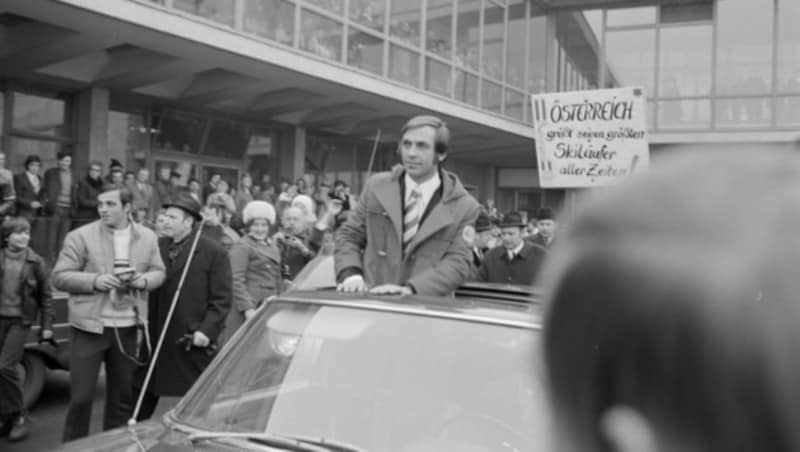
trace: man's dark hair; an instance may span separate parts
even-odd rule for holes
[[[27,170],[32,163],[37,163],[41,164],[41,159],[39,156],[35,155],[30,155],[25,159],[24,166],[26,170]]]
[[[59,151],[56,155],[57,160],[60,161],[66,157],[72,157],[71,153],[70,153],[66,151]]]
[[[200,185],[201,185],[200,180],[196,178],[192,177],[193,178],[189,178],[187,182],[187,185],[189,185],[192,183],[196,183]]]
[[[407,131],[418,128],[425,127],[431,127],[435,130],[434,143],[434,149],[437,154],[446,154],[449,146],[450,136],[450,132],[446,123],[437,117],[428,115],[419,115],[421,116],[416,116],[407,121],[401,130],[400,134],[401,138]]]
[[[133,200],[133,195],[131,191],[125,186],[120,186],[115,184],[107,183],[102,186],[99,194],[101,194],[113,191],[118,190],[121,204],[124,205],[126,204],[131,205]]]

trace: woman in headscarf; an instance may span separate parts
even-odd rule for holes
[[[295,207],[301,210],[306,235],[309,234],[311,229],[317,221],[317,218],[315,213],[316,209],[316,204],[311,197],[301,194],[294,197],[291,203],[291,207]]]
[[[279,292],[282,286],[281,271],[281,254],[273,240],[269,238],[269,233],[276,220],[276,212],[272,205],[263,201],[251,201],[244,208],[242,213],[246,234],[229,250],[233,281],[233,303],[226,320],[226,324],[221,343],[230,338],[239,326],[252,316],[255,311],[266,298]]]

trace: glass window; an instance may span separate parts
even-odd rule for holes
[[[455,96],[457,100],[477,106],[478,77],[468,72],[460,70],[456,70],[455,89]]]
[[[594,87],[598,86],[598,76],[599,58],[597,52],[600,48],[600,43],[594,33],[579,32],[576,30],[588,30],[586,14],[579,12],[562,11],[556,14],[555,20],[556,24],[556,47],[558,54],[558,82],[556,89],[562,90],[571,85],[569,74],[577,72],[577,79],[586,79]]]
[[[659,20],[661,24],[688,22],[709,21],[713,20],[713,1],[708,1],[705,3],[666,5],[662,5]]]
[[[350,0],[349,5],[349,16],[352,21],[382,32],[384,29],[384,17],[386,5],[386,0]]]
[[[746,125],[753,126],[769,125],[770,121],[772,104],[770,99],[766,98],[750,97],[752,98],[745,98],[719,99],[715,101],[715,106],[716,124],[721,127]]]
[[[529,45],[529,61],[527,88],[528,92],[533,93],[543,93],[546,89],[546,58],[547,54],[546,35],[546,17],[541,16],[530,18]]]
[[[361,32],[351,28],[349,32],[348,47],[347,64],[379,75],[382,74],[383,58],[383,40],[377,37],[367,33]]]
[[[498,113],[501,113],[503,100],[502,87],[498,84],[485,80],[483,81],[482,100],[482,108]]]
[[[523,114],[524,104],[526,97],[522,92],[510,89],[506,89],[505,94],[505,115],[521,121],[523,118]]]
[[[390,45],[390,59],[389,76],[393,79],[410,85],[419,86],[419,54],[396,45]]]
[[[241,159],[244,155],[248,147],[250,135],[249,127],[242,123],[226,120],[212,120],[208,136],[203,150],[203,154],[218,157],[236,159]]]
[[[160,150],[191,153],[195,154],[199,153],[199,146],[205,127],[205,120],[201,118],[178,112],[170,111],[162,113],[156,113],[151,116],[152,148]]]
[[[455,63],[459,65],[478,70],[479,45],[480,32],[479,28],[480,10],[481,3],[480,0],[462,0],[458,2],[456,49]]]
[[[772,69],[773,0],[727,0],[718,3],[717,50],[717,95],[727,95],[766,94],[771,92]]]
[[[341,51],[343,27],[341,23],[335,21],[309,11],[303,10],[302,17],[301,48],[310,52],[335,61],[341,61]]]
[[[658,125],[659,129],[703,129],[710,128],[710,100],[676,100],[674,101],[662,101],[658,102]]]
[[[322,8],[340,15],[342,15],[344,11],[344,0],[305,0],[306,3],[318,6]]]
[[[509,6],[508,33],[508,39],[506,52],[506,69],[505,78],[506,82],[516,87],[524,87],[525,37],[525,31],[526,21],[524,0],[516,0]]]
[[[389,26],[389,31],[390,35],[403,41],[416,46],[420,46],[421,0],[392,0],[391,5],[391,14]]]
[[[706,25],[687,26],[662,28],[660,32],[660,45],[659,96],[665,97],[706,96],[710,94],[711,82],[711,25]]]
[[[246,0],[245,6],[244,23],[244,30],[248,32],[272,39],[284,44],[291,45],[293,41],[294,29],[294,4],[285,0]]]
[[[505,9],[491,2],[484,2],[485,6],[484,19],[482,65],[482,71],[484,75],[497,80],[503,80],[503,59],[505,28]]]
[[[800,125],[800,97],[786,97],[777,99],[777,121],[778,125],[789,126],[796,126]]]
[[[431,58],[426,59],[426,89],[435,93],[450,97],[451,83],[451,66]]]
[[[15,137],[10,137],[10,152],[6,152],[7,158],[6,167],[13,172],[24,171],[24,160],[31,155],[37,155],[42,161],[42,170],[40,174],[43,174],[45,169],[55,167],[57,163],[56,154],[63,150],[68,150],[60,143],[51,141],[39,140]]]
[[[649,7],[644,7],[617,9],[612,9],[607,11],[607,16],[606,20],[609,27],[620,26],[645,25],[655,24],[657,14],[657,10],[655,6],[647,6]]]
[[[68,136],[66,124],[66,104],[64,100],[21,93],[14,93],[13,118],[13,128],[17,130],[50,136]]]
[[[428,51],[449,59],[452,58],[452,32],[453,10],[453,4],[452,0],[428,0],[426,47]]]
[[[235,0],[207,0],[203,1],[191,0],[173,0],[173,7],[180,10],[184,11],[230,26],[234,26],[234,10]]]
[[[178,182],[179,186],[187,186],[189,178],[196,177],[197,165],[188,161],[179,161],[159,158],[154,161],[154,173],[158,178],[162,170],[169,169],[170,171],[174,171],[180,174],[180,177]],[[201,179],[205,181],[209,179]]]
[[[607,32],[606,37],[607,70],[606,81],[607,87],[628,86],[643,86],[648,97],[654,95],[655,63],[655,29],[640,29],[638,30],[612,30]]]
[[[778,92],[795,93],[800,93],[800,29],[797,25],[800,21],[800,3],[796,0],[779,0],[778,29],[778,84],[777,88]]]
[[[149,129],[143,114],[131,113],[115,111],[109,111],[108,117],[107,134],[107,144],[109,156],[123,156],[123,162],[128,159],[143,160],[147,158],[148,143],[150,138]]]

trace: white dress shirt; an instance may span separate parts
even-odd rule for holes
[[[507,255],[508,253],[509,260],[513,260],[513,259],[516,255],[520,253],[524,246],[524,239],[517,247],[512,250],[507,250]]]
[[[40,185],[41,185],[38,176],[37,176],[26,171],[26,175],[33,188],[34,192],[34,193],[38,194],[41,188]]]
[[[430,201],[434,194],[439,188],[441,184],[441,181],[438,170],[433,177],[427,181],[421,184],[417,184],[406,172],[405,177],[405,201],[404,206],[408,205],[411,196],[411,192],[416,189],[420,194],[420,198],[417,204],[417,208],[420,216],[425,212]]]

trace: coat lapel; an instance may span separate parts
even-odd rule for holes
[[[440,201],[433,208],[430,213],[420,225],[418,230],[408,247],[405,255],[409,255],[427,239],[453,222],[453,215],[450,205]]]
[[[400,197],[400,186],[397,178],[392,178],[390,182],[378,185],[373,189],[377,199],[383,206],[385,210],[385,214],[389,216],[395,229],[398,239],[402,241],[402,201]]]

